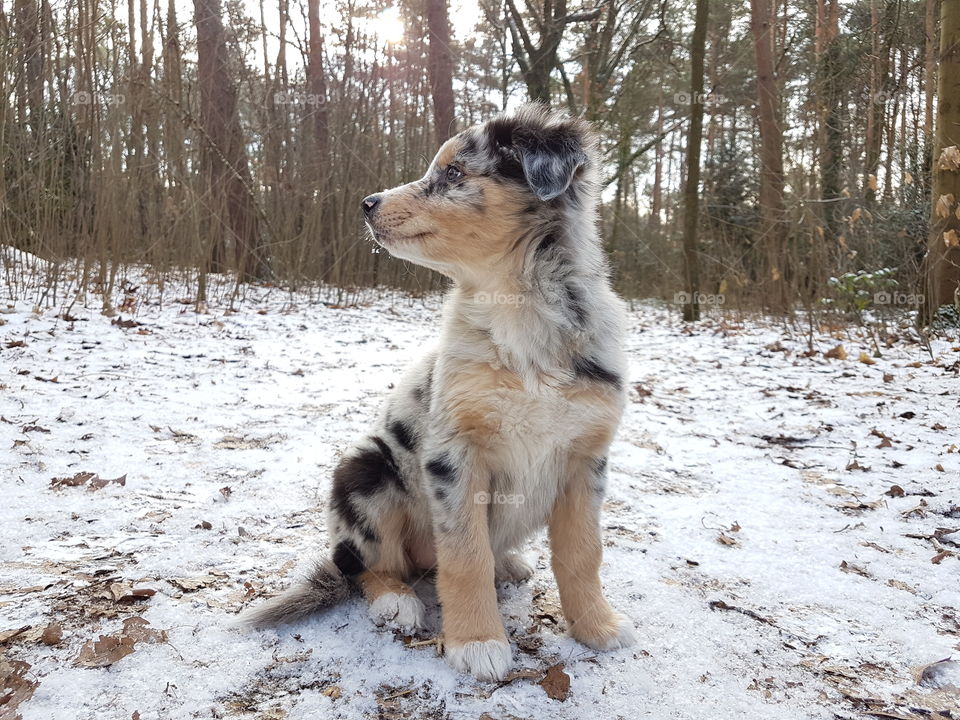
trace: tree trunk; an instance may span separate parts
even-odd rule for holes
[[[941,3],[941,14],[936,141],[933,166],[933,206],[927,252],[924,262],[925,290],[920,320],[931,320],[939,307],[945,305],[960,306],[960,103],[955,102],[960,95],[960,2],[946,1]]]
[[[426,4],[429,44],[428,72],[433,106],[434,129],[438,144],[443,142],[455,132],[454,121],[454,100],[452,79],[453,75],[453,60],[450,44],[450,31],[447,0],[427,0]]]
[[[201,159],[207,181],[208,204],[211,214],[211,258],[214,268],[225,260],[226,250],[232,243],[238,277],[242,281],[249,277],[264,278],[270,274],[260,234],[260,223],[237,108],[237,90],[231,78],[219,0],[194,0],[197,41],[198,82],[200,91],[200,123],[204,137]]]
[[[687,322],[700,320],[700,276],[698,239],[700,167],[703,118],[703,96],[706,35],[709,12],[708,0],[696,0],[695,26],[692,39],[691,63],[690,124],[688,134],[686,172],[684,191],[683,249],[685,290],[681,295],[683,317]]]
[[[773,291],[769,297],[775,310],[784,310],[787,303],[784,266],[785,250],[783,143],[779,106],[780,102],[779,91],[774,65],[772,9],[771,0],[751,0],[751,22],[756,57],[758,105],[757,114],[760,142],[760,163],[759,202],[761,219],[759,247],[765,247],[767,276]]]
[[[841,180],[843,139],[842,118],[842,91],[840,75],[841,49],[837,39],[839,28],[839,15],[838,0],[818,0],[818,46],[820,50],[816,81],[818,104],[820,147],[819,153],[820,179],[820,194],[823,207],[822,215],[825,226],[825,235],[830,242],[836,239],[840,222],[841,210],[838,206],[842,191]]]

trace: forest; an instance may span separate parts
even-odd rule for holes
[[[960,156],[960,0],[0,0],[0,720],[407,720],[770,720],[959,720],[960,708]]]
[[[43,271],[45,285],[65,291],[64,260],[82,259],[77,285],[113,289],[127,264],[147,264],[160,274],[189,278],[202,302],[209,273],[233,272],[238,280],[296,288],[321,284],[338,295],[391,286],[418,293],[443,287],[440,277],[372,251],[358,211],[358,197],[420,176],[442,140],[463,128],[532,99],[593,122],[603,151],[602,233],[618,291],[628,296],[680,301],[691,318],[701,305],[782,313],[800,310],[842,313],[917,311],[922,322],[955,318],[960,220],[957,154],[958,32],[956,4],[934,0],[685,1],[613,0],[573,5],[563,0],[486,0],[457,7],[446,0],[401,0],[393,4],[350,1],[128,0],[9,0],[0,17],[0,76],[6,100],[0,105],[2,242],[56,263]],[[7,266],[6,283],[11,289],[28,282]]]

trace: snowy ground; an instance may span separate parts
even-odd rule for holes
[[[614,605],[635,620],[641,641],[633,649],[597,656],[566,637],[542,537],[527,549],[539,568],[529,585],[501,587],[501,609],[514,647],[516,674],[507,684],[480,684],[449,669],[430,641],[438,626],[414,639],[373,627],[360,599],[283,632],[241,632],[230,625],[237,610],[290,581],[310,556],[326,548],[323,514],[331,468],[353,437],[363,430],[395,376],[437,332],[438,301],[392,298],[350,308],[293,302],[281,292],[254,291],[238,312],[151,302],[142,286],[120,316],[102,316],[95,296],[87,307],[36,309],[22,302],[0,302],[0,652],[0,718],[99,718],[632,718],[959,718],[958,663],[930,664],[960,653],[960,444],[957,341],[934,342],[932,358],[923,347],[900,338],[873,361],[872,345],[843,330],[818,334],[813,343],[769,324],[736,324],[718,318],[691,329],[657,306],[643,305],[630,316],[631,401],[612,453],[603,580]],[[571,682],[567,698],[554,680],[539,684],[546,670],[561,663]],[[426,581],[417,589],[432,608],[433,590]],[[823,356],[841,343],[847,358]]]

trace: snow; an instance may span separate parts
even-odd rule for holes
[[[3,493],[0,533],[0,631],[59,622],[64,640],[48,647],[29,631],[5,640],[3,659],[25,661],[38,688],[17,710],[27,720],[54,718],[324,717],[583,718],[861,718],[863,711],[960,713],[955,664],[939,665],[926,687],[917,683],[923,668],[960,651],[960,546],[960,481],[956,339],[933,341],[932,356],[903,329],[872,366],[857,360],[861,351],[874,355],[869,332],[825,328],[813,338],[813,355],[802,332],[762,320],[714,317],[693,328],[679,322],[673,309],[646,302],[632,310],[628,347],[632,359],[630,403],[611,455],[602,577],[612,605],[634,621],[639,641],[633,648],[598,654],[566,637],[543,536],[525,552],[536,569],[529,583],[500,586],[501,609],[513,647],[513,668],[543,671],[560,661],[572,680],[567,701],[549,699],[534,677],[493,685],[462,676],[444,662],[431,642],[439,623],[435,592],[426,579],[416,587],[426,606],[426,628],[411,638],[373,624],[360,597],[301,624],[278,631],[243,631],[232,624],[238,610],[287,583],[327,546],[323,520],[330,473],[338,457],[365,428],[397,374],[438,334],[439,299],[386,294],[350,307],[331,306],[277,290],[252,289],[236,311],[214,306],[199,314],[168,287],[163,301],[145,276],[121,316],[103,316],[97,295],[70,307],[38,308],[17,299],[0,303],[0,481]],[[166,643],[138,643],[133,653],[104,668],[80,667],[75,661],[84,642],[119,632],[124,619],[137,614],[168,634]],[[53,489],[50,481],[85,471],[126,483]],[[155,589],[153,597],[117,603],[110,585]],[[841,342],[848,358],[828,359],[822,354]],[[110,323],[122,317],[142,324],[131,328]]]

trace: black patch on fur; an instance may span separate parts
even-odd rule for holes
[[[340,572],[345,576],[350,577],[355,576],[364,571],[365,567],[363,559],[359,549],[351,540],[342,540],[337,545],[333,554],[333,562]]]
[[[593,359],[578,356],[574,359],[573,366],[575,374],[578,378],[584,378],[590,380],[609,384],[619,389],[621,386],[621,380],[618,375],[602,367]]]
[[[457,469],[448,454],[442,454],[428,461],[426,465],[426,469],[434,478],[442,483],[449,485],[455,482],[457,473]]]
[[[409,426],[402,421],[396,420],[389,425],[389,431],[400,446],[408,452],[413,452],[416,447],[416,441]]]
[[[593,461],[593,469],[595,474],[599,475],[603,475],[607,469],[608,459],[605,455],[604,457],[598,458]]]
[[[428,370],[424,385],[415,387],[413,391],[413,395],[418,404],[423,404],[426,399],[428,401],[431,391],[433,376],[433,366]]]
[[[576,324],[581,327],[585,327],[587,320],[587,311],[578,288],[571,284],[565,285],[566,305],[567,311],[572,314]]]
[[[558,238],[555,233],[549,233],[542,239],[540,241],[534,253],[535,260],[541,260],[557,246]]]

